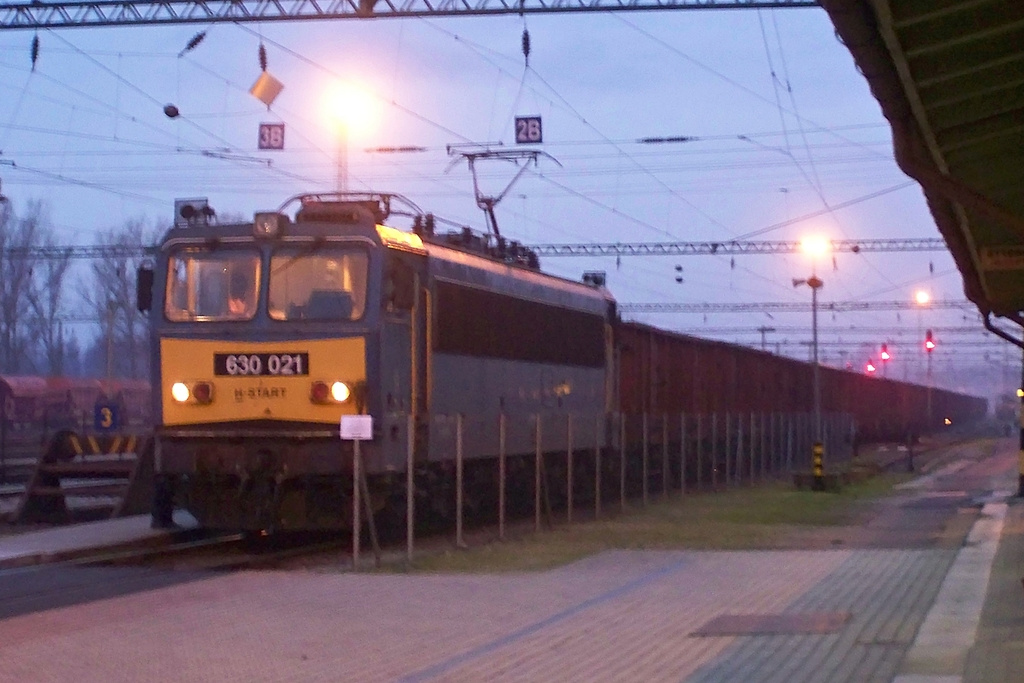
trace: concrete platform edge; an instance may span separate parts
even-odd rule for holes
[[[974,525],[941,586],[940,590],[896,676],[893,683],[959,683],[963,678],[966,657],[974,643],[987,591],[992,566],[998,547],[1008,507],[1006,502],[984,504],[980,518]]]

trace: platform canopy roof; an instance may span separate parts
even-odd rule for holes
[[[946,241],[963,276],[965,292],[982,313],[1008,317],[1023,325],[1024,297],[1024,0],[820,0],[892,127],[896,159],[902,170],[921,184],[939,230]]]

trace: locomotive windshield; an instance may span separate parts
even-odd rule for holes
[[[165,316],[174,322],[200,321],[248,320],[253,318],[256,311],[260,264],[260,253],[252,249],[219,249],[212,251],[202,248],[186,248],[175,253],[169,258],[165,305]]]
[[[325,246],[312,250],[308,246],[276,249],[271,259],[269,290],[269,315],[275,320],[356,320],[362,317],[365,309],[367,281],[368,259],[366,252],[359,249]]]

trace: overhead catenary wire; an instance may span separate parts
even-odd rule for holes
[[[537,170],[533,170],[532,175],[556,186],[567,192],[615,215],[626,218],[632,222],[670,237],[676,237],[672,233],[649,222],[637,219],[621,212],[616,208],[556,181]],[[611,144],[646,175],[650,177],[667,191],[669,195],[689,206],[712,223],[725,230],[729,228],[685,198],[637,161],[619,145]],[[582,123],[601,137],[606,143],[611,139],[596,128],[534,69],[527,67],[542,84]],[[775,287],[784,288],[783,284],[771,278],[743,266],[743,270],[752,276],[765,281]],[[460,40],[462,44],[470,46],[479,53],[487,48],[465,40]],[[427,22],[437,30],[454,35]]]

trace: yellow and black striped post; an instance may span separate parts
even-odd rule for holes
[[[812,488],[816,491],[825,491],[823,459],[824,449],[822,442],[817,441],[813,443],[812,454],[812,465],[813,483]]]

